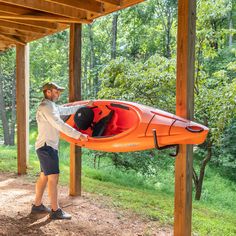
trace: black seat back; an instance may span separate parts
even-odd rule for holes
[[[90,108],[86,106],[81,106],[76,112],[74,117],[74,121],[76,125],[77,128],[82,130],[86,130],[90,127],[92,126],[94,117],[94,111]]]
[[[93,130],[92,136],[94,137],[98,136],[102,136],[109,122],[113,116],[114,112],[114,110],[111,110],[108,115],[104,117],[95,124]]]

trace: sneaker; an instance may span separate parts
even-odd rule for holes
[[[55,211],[51,210],[50,214],[50,218],[53,219],[71,219],[71,215],[65,212],[61,209],[60,208]]]
[[[31,209],[31,213],[35,214],[46,213],[50,213],[51,211],[51,209],[47,207],[42,204],[38,206],[37,206],[33,204]]]

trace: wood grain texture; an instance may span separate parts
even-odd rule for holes
[[[176,94],[176,115],[192,120],[193,119],[194,105],[194,69],[196,22],[196,5],[195,1],[187,0],[178,0],[178,24],[177,47],[177,71]],[[192,202],[192,181],[193,149],[192,145],[180,145],[180,150],[178,156],[176,157],[175,170],[175,202],[174,225],[174,236],[186,236],[191,235]]]
[[[71,24],[70,29],[70,57],[69,76],[70,74],[69,83],[69,102],[73,102],[81,99],[81,42],[82,42],[81,38],[82,24]],[[81,161],[81,148],[72,144],[70,146],[70,195],[75,196],[81,196],[81,175],[82,170]]]
[[[16,97],[17,119],[17,152],[18,170],[18,174],[26,174],[29,157],[29,45],[17,45],[16,50]]]

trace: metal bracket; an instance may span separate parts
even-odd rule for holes
[[[179,144],[168,145],[160,147],[159,148],[158,141],[156,131],[157,130],[153,129],[153,133],[155,148],[159,150],[167,149],[170,148],[174,147],[176,148],[176,152],[174,153],[170,153],[169,155],[173,157],[176,157],[178,155],[179,151]]]

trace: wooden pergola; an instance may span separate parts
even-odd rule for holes
[[[70,27],[69,97],[69,101],[72,102],[81,99],[81,24],[87,24],[93,22],[94,19],[136,4],[145,0],[0,0],[0,52],[12,47],[16,47],[16,80],[17,122],[18,174],[26,174],[29,154],[29,55],[29,50],[28,43],[35,40],[60,31]],[[194,79],[194,60],[196,12],[196,5],[195,1],[189,0],[178,0],[178,24],[177,47],[177,68],[176,91],[176,114],[185,118],[192,119],[194,103],[193,97]],[[193,149],[191,145],[180,145],[180,151],[176,158],[175,175],[175,185],[174,236],[180,236],[191,235],[192,195],[192,153]],[[81,150],[78,146],[71,145],[70,156],[70,195],[74,196],[81,195]]]

